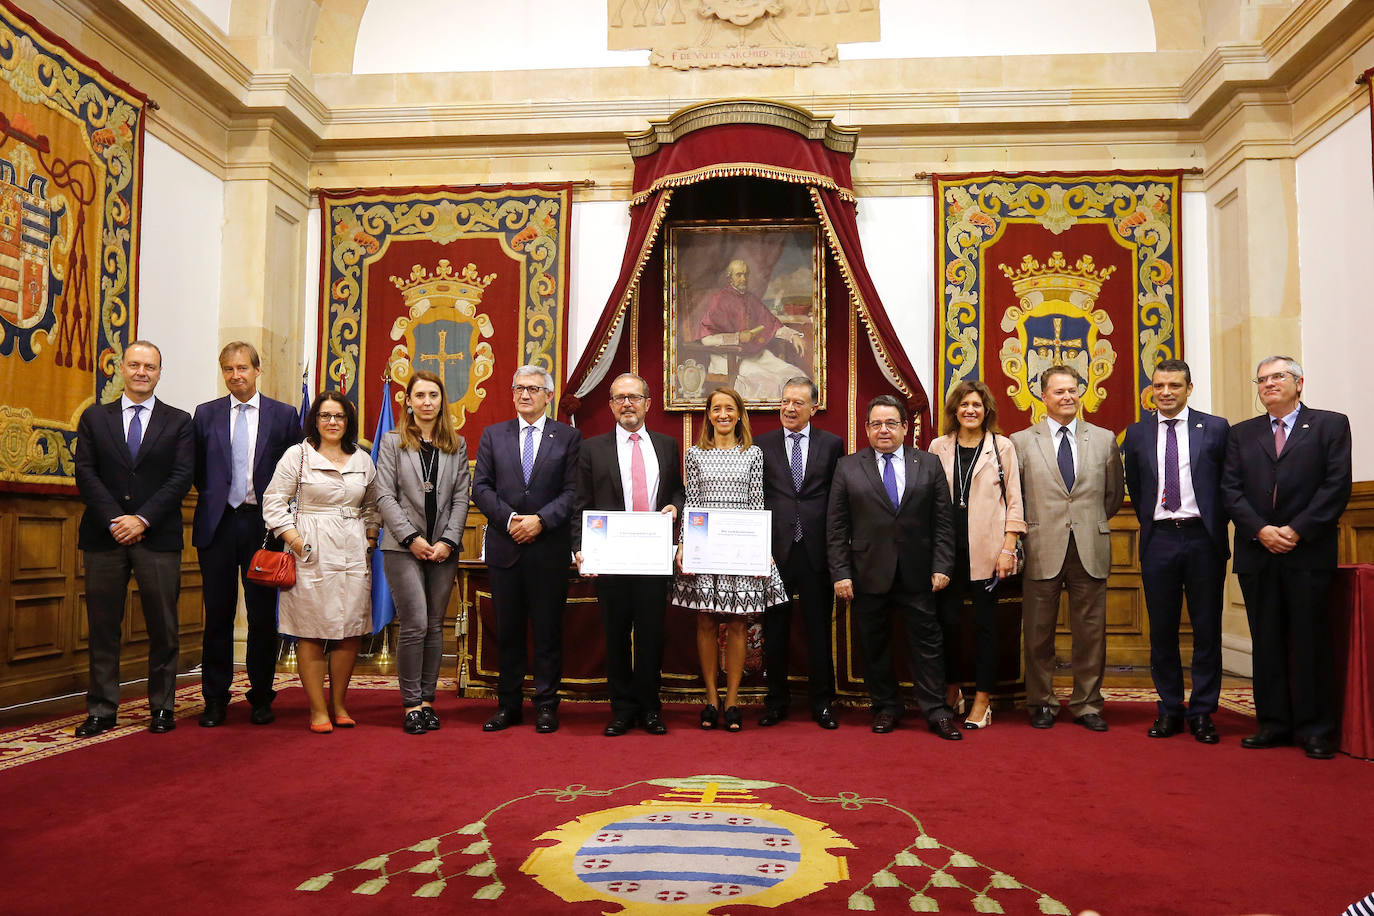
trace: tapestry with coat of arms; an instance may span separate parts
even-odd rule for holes
[[[67,44],[7,0],[0,0],[0,491],[70,492],[74,485],[75,424],[85,406],[117,396],[121,389],[117,365],[135,333],[137,264],[146,97]]]
[[[560,390],[565,370],[571,190],[567,184],[379,189],[320,192],[323,253],[316,389],[340,389],[359,406],[360,437],[367,443],[375,433],[383,398],[389,391],[393,413],[404,409],[404,388],[414,372],[427,369],[443,377],[451,413],[473,456],[483,427],[514,417],[509,384],[516,368],[529,364],[548,370]]]
[[[948,393],[964,378],[982,379],[996,396],[1001,430],[1010,434],[1046,417],[1037,379],[1044,369],[1059,363],[1075,368],[1084,381],[1080,409],[1086,420],[1119,434],[1153,405],[1150,384],[1153,368],[1161,359],[1183,358],[1180,289],[1180,173],[990,173],[934,177],[936,225],[936,417]]]

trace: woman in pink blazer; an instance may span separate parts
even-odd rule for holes
[[[968,667],[960,652],[959,619],[965,592],[971,595],[976,624],[975,697],[963,726],[967,729],[981,729],[991,724],[990,695],[997,683],[996,583],[1016,573],[1016,547],[1019,536],[1026,532],[1017,457],[1011,441],[997,432],[997,405],[990,389],[981,380],[963,380],[952,389],[943,409],[945,435],[931,443],[930,452],[940,459],[951,487],[956,533],[956,559],[954,577],[949,587],[936,594],[944,639],[948,704],[958,712],[963,712],[962,682]]]

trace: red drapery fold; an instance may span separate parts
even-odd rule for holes
[[[853,144],[834,143],[834,136],[803,135],[794,129],[759,123],[710,123],[654,144],[641,142],[636,160],[630,230],[621,270],[587,346],[570,375],[559,410],[574,416],[589,433],[596,431],[602,411],[582,411],[582,401],[603,383],[612,367],[623,370],[630,362],[619,354],[631,336],[640,338],[641,353],[648,357],[644,343],[662,332],[662,302],[640,297],[638,334],[625,334],[625,320],[638,293],[659,282],[642,283],[649,262],[661,265],[661,228],[671,214],[675,190],[727,179],[744,178],[804,187],[821,226],[831,264],[842,279],[842,284],[829,283],[828,340],[848,343],[848,350],[830,348],[830,358],[857,362],[848,381],[833,374],[829,384],[830,419],[819,424],[847,437],[854,444],[853,413],[867,398],[883,392],[901,395],[920,422],[922,442],[929,439],[929,400],[898,340],[865,265],[858,232],[850,166]],[[815,119],[799,110],[763,103],[773,108],[799,114],[815,125]],[[866,341],[866,346],[853,347],[851,328]],[[640,371],[661,365],[662,354],[657,354]],[[777,213],[751,212],[740,216],[769,218]]]

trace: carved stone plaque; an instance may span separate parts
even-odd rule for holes
[[[836,43],[874,41],[880,38],[879,0],[608,0],[608,48],[612,50],[650,49],[653,65],[678,69],[718,67],[805,66],[836,59]]]

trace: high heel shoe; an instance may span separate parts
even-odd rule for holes
[[[719,714],[719,710],[717,706],[713,704],[708,704],[703,706],[700,716],[700,728],[707,730],[714,729],[717,724]]]
[[[990,705],[985,708],[984,716],[979,720],[975,720],[970,717],[963,722],[963,728],[969,730],[974,730],[986,728],[990,726],[992,721],[991,707]]]
[[[725,730],[729,732],[739,732],[742,728],[742,714],[738,706],[731,706],[725,710],[724,714]]]
[[[956,702],[948,703],[956,716],[961,716],[965,714],[966,708],[966,699],[961,693]]]

